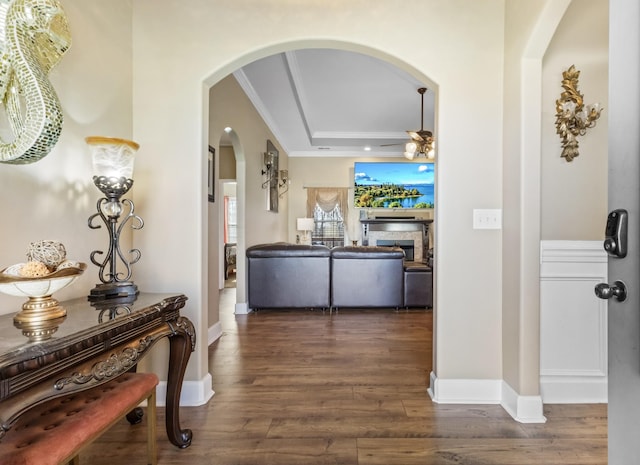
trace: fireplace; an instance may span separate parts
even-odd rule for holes
[[[388,247],[397,247],[401,248],[404,252],[406,261],[414,261],[414,240],[395,240],[379,239],[375,242],[377,246]]]
[[[429,225],[432,223],[432,219],[427,219],[388,217],[368,219],[361,218],[360,221],[362,228],[362,245],[376,245],[397,246],[402,248],[405,252],[405,260],[410,261],[425,262],[428,258],[429,243],[428,236]]]

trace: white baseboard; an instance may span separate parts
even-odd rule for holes
[[[507,383],[502,380],[502,398],[501,405],[516,421],[523,423],[546,423],[546,418],[543,414],[543,404],[541,396],[526,396],[520,395]]]
[[[235,314],[247,314],[251,311],[249,308],[247,303],[236,303],[235,306]]]
[[[436,377],[435,373],[431,372],[430,379],[430,386],[428,392],[434,402],[446,404],[498,404],[501,400],[501,380],[454,379],[440,379]]]
[[[428,392],[434,402],[445,404],[499,404],[516,420],[523,423],[543,423],[547,420],[543,415],[543,405],[541,396],[519,396],[504,380],[452,379],[440,379],[432,372],[430,376],[430,385]]]
[[[212,344],[214,342],[221,337],[222,333],[222,326],[219,320],[217,323],[216,323],[208,329],[208,339],[207,344],[208,346]]]
[[[180,406],[200,406],[207,403],[215,393],[212,388],[212,377],[208,372],[206,376],[199,381],[184,381],[182,387],[180,399]],[[157,406],[166,406],[166,397],[167,381],[160,381],[160,382],[156,390],[157,396]]]
[[[569,379],[565,376],[541,376],[541,393],[545,404],[555,404],[562,403],[566,404],[575,403],[608,403],[608,382],[607,377],[582,377],[576,376]]]

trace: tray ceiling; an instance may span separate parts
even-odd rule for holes
[[[404,145],[409,139],[406,130],[420,130],[420,96],[416,90],[426,85],[392,64],[363,54],[331,49],[304,49],[270,56],[256,61],[234,72],[235,77],[285,151],[292,157],[315,156],[402,156]],[[424,129],[434,131],[434,92],[429,89],[425,95]],[[380,147],[385,144],[398,144],[393,146]]]

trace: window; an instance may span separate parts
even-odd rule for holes
[[[225,210],[224,213],[224,243],[237,243],[237,216],[236,197],[225,196],[224,199]]]
[[[344,223],[338,204],[329,212],[325,212],[317,203],[314,212],[314,229],[312,233],[312,244],[322,244],[331,248],[336,246],[340,246],[344,244]]]
[[[311,239],[313,244],[323,244],[329,247],[332,247],[344,245],[344,241],[345,215],[347,211],[347,188],[307,188],[307,217],[314,217],[314,228]]]

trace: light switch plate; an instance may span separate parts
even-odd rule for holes
[[[473,209],[473,229],[502,229],[502,209]]]

